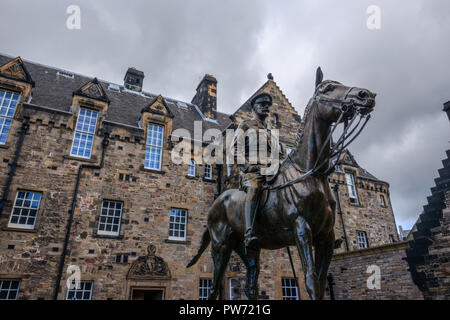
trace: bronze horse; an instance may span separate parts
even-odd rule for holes
[[[333,147],[340,143],[341,150],[349,144],[343,145],[345,133],[333,146],[331,139],[334,128],[340,123],[344,123],[347,129],[349,121],[353,122],[356,116],[367,117],[375,105],[375,94],[366,89],[345,86],[338,82],[328,80],[322,81],[323,75],[319,67],[316,77],[316,91],[307,106],[301,123],[295,148],[281,165],[277,174],[263,196],[255,220],[255,233],[259,239],[259,249],[246,251],[243,243],[245,230],[243,218],[245,192],[236,189],[226,190],[215,200],[208,214],[207,228],[202,237],[201,245],[196,255],[186,267],[194,265],[207,247],[212,241],[212,256],[214,264],[214,278],[209,299],[216,299],[223,276],[231,254],[233,250],[241,257],[247,269],[247,276],[245,292],[249,299],[258,299],[258,277],[260,268],[259,259],[261,249],[273,250],[295,245],[301,258],[307,292],[311,299],[323,299],[326,286],[326,278],[334,247],[335,200],[328,183],[328,174],[332,171],[331,158],[340,152],[333,153]]]

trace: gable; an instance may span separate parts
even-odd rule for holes
[[[273,104],[270,108],[270,114],[267,119],[269,122],[272,129],[280,129],[280,141],[288,146],[293,146],[295,142],[301,119],[297,112],[285,95],[272,78],[269,78],[254,94],[250,96],[248,100],[231,116],[234,122],[237,124],[252,117],[251,100],[257,95],[261,93],[267,93],[271,95],[273,100]]]
[[[98,78],[94,78],[94,79],[85,84],[78,89],[72,94],[90,98],[96,100],[104,101],[109,103],[110,101],[104,90],[102,86],[97,79]]]
[[[22,59],[19,57],[16,58],[11,60],[0,66],[0,73],[1,75],[11,79],[16,80],[23,81],[32,84],[34,87],[34,83],[28,71],[23,63]]]
[[[356,161],[353,156],[348,149],[345,149],[341,158],[340,163],[343,164],[355,167],[359,167],[358,163]]]
[[[173,115],[166,103],[164,98],[160,95],[158,95],[158,96],[154,98],[148,106],[143,109],[142,109],[141,113],[147,112],[155,114],[158,114],[170,117],[174,118],[173,117]]]

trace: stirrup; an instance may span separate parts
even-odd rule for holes
[[[257,237],[252,234],[252,230],[251,228],[247,230],[245,234],[244,244],[246,248],[249,248],[254,249],[258,248],[258,237]]]

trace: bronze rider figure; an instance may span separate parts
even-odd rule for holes
[[[259,197],[262,192],[262,187],[267,177],[261,173],[261,170],[266,163],[264,160],[259,158],[259,142],[267,143],[267,154],[271,151],[270,133],[266,119],[269,114],[269,108],[272,104],[272,98],[270,94],[264,93],[260,93],[251,100],[251,104],[253,116],[250,120],[245,120],[241,122],[236,131],[232,144],[233,148],[239,141],[245,141],[245,163],[238,163],[240,170],[241,188],[246,192],[245,205],[245,239],[244,241],[246,249],[256,249],[258,246],[258,238],[254,235],[253,223],[257,209]],[[256,159],[249,159],[251,154],[257,155]],[[249,133],[252,128],[255,135]]]

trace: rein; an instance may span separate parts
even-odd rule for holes
[[[335,165],[337,165],[344,150],[346,148],[356,139],[362,131],[370,118],[370,115],[362,115],[358,112],[354,112],[358,109],[354,101],[347,102],[345,101],[348,95],[354,87],[350,87],[346,92],[343,100],[333,99],[320,95],[316,92],[313,99],[319,102],[324,101],[339,105],[340,115],[326,139],[319,153],[313,168],[308,171],[300,169],[288,153],[288,159],[292,164],[295,170],[303,174],[299,178],[277,186],[265,185],[262,190],[279,190],[297,184],[318,173],[326,176],[330,174],[334,171]],[[344,129],[338,140],[330,149],[329,155],[319,164],[319,161],[325,150],[326,146],[331,139],[334,132],[345,114],[352,111],[355,113],[348,124],[348,119],[345,120]],[[334,167],[333,165],[324,172],[319,172],[319,170],[335,156],[337,156]],[[346,141],[359,127],[363,118],[364,120],[362,125],[353,137],[346,144]],[[355,120],[359,115],[359,119],[356,125],[348,132]],[[280,171],[278,171],[276,175],[272,180],[273,182]]]

